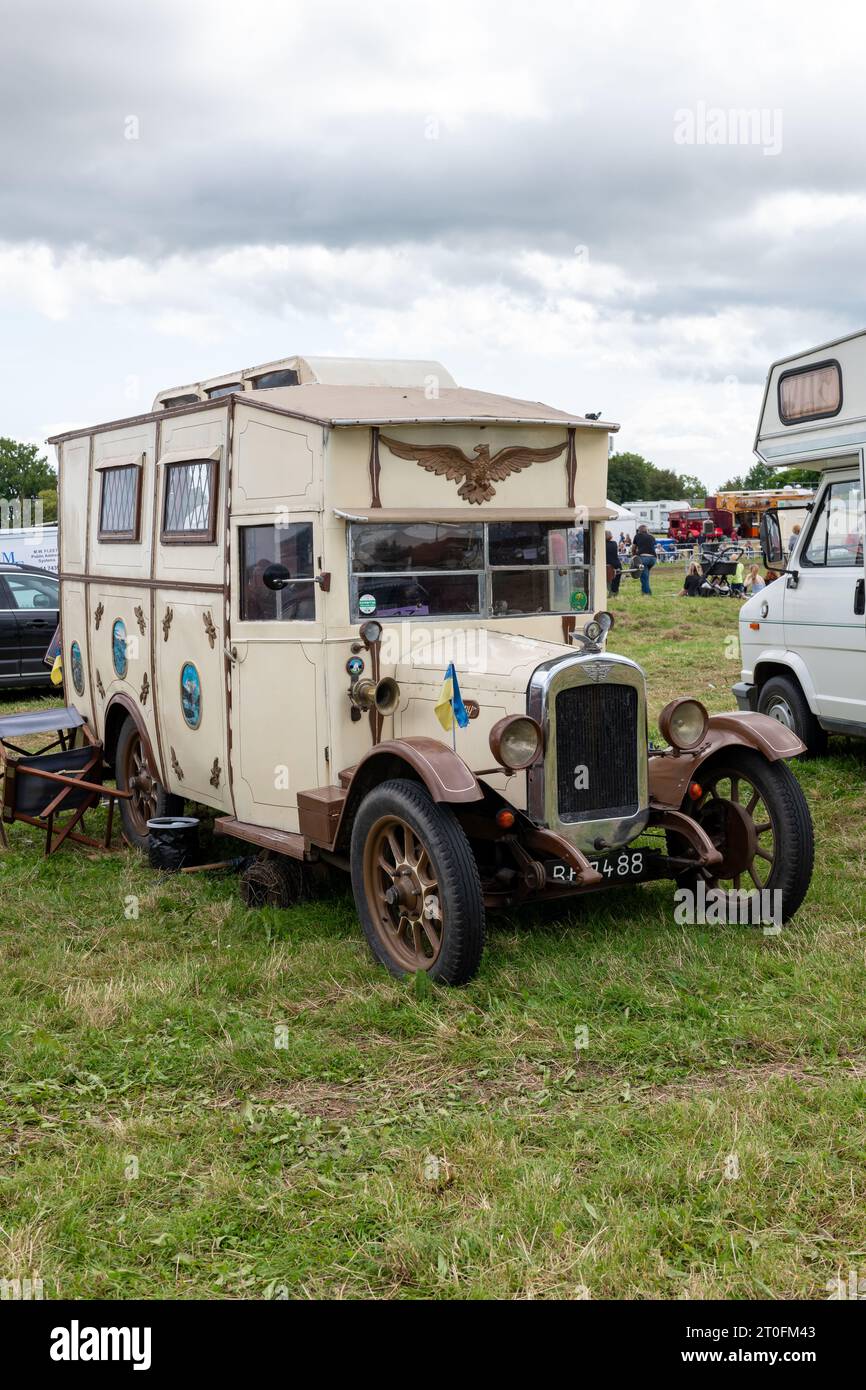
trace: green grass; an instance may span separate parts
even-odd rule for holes
[[[744,927],[676,927],[669,885],[592,896],[557,921],[548,913],[493,920],[481,974],[466,990],[424,989],[388,978],[368,956],[348,894],[284,911],[246,912],[230,875],[157,877],[138,855],[66,851],[45,863],[27,826],[10,827],[11,851],[0,857],[0,1277],[41,1276],[47,1297],[231,1297],[544,1298],[824,1297],[827,1279],[866,1268],[864,926],[864,745],[832,739],[829,757],[796,765],[817,822],[818,866],[810,895],[794,922],[775,938]],[[729,688],[738,675],[735,601],[678,600],[674,577],[656,568],[652,600],[624,582],[611,646],[646,665],[653,717],[672,694],[692,693],[717,710],[733,707]],[[588,1027],[589,1048],[575,1053],[575,1028]]]

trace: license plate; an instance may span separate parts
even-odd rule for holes
[[[653,867],[650,855],[646,850],[622,850],[587,858],[590,866],[600,874],[606,883],[619,883],[641,881],[650,875]],[[579,871],[563,861],[551,860],[545,863],[547,885],[567,887],[580,881]]]

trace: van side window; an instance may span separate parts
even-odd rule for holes
[[[212,460],[197,460],[192,462],[168,463],[164,465],[165,474],[162,537],[163,542],[213,543],[215,539],[216,507],[216,463]]]
[[[858,480],[833,482],[824,493],[800,563],[809,567],[829,567],[863,566],[864,512],[863,498]]]
[[[274,524],[239,527],[241,588],[240,593],[240,617],[242,621],[315,621],[315,591],[312,523]]]
[[[116,541],[137,541],[139,537],[141,466],[134,464],[107,468],[101,470],[101,490],[98,533],[98,539]]]

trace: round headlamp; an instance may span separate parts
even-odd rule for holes
[[[702,703],[692,699],[676,699],[665,706],[659,717],[659,728],[664,739],[674,747],[680,750],[688,750],[697,747],[703,740],[706,734],[708,723],[708,714]]]
[[[496,761],[509,771],[518,771],[531,766],[541,755],[543,744],[542,730],[536,721],[526,716],[512,715],[499,720],[490,731],[489,740],[491,751]]]

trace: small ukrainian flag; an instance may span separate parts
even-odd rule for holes
[[[55,658],[50,671],[50,679],[52,684],[57,685],[61,685],[63,680],[62,667],[62,659],[59,653]]]
[[[438,700],[434,708],[436,716],[445,731],[453,730],[455,723],[463,729],[468,725],[469,717],[461,695],[456,671],[453,662],[448,666]]]

